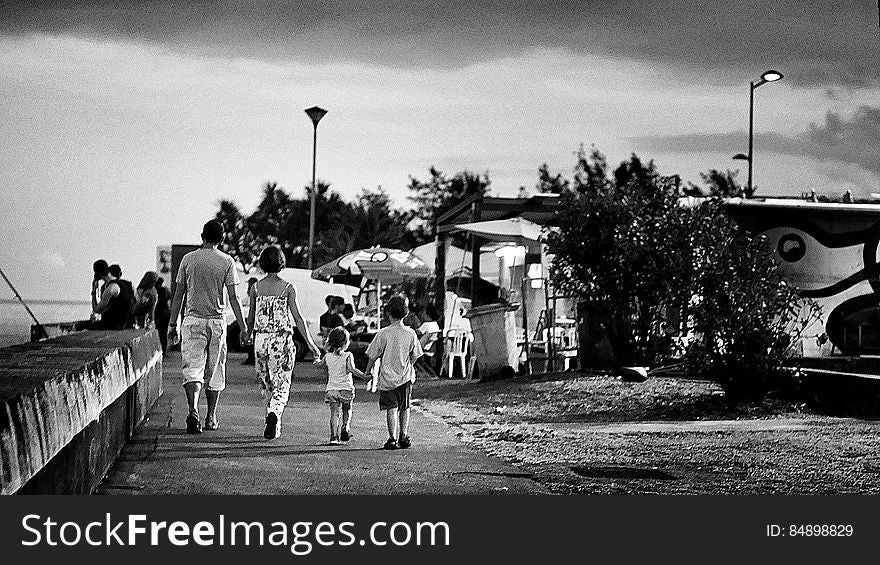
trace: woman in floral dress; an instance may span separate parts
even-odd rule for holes
[[[266,424],[264,436],[267,440],[280,436],[283,411],[288,401],[296,354],[293,329],[294,323],[318,362],[322,355],[311,336],[299,308],[295,287],[277,275],[285,267],[285,257],[279,246],[269,246],[262,251],[259,261],[260,268],[268,274],[252,286],[249,294],[250,306],[248,316],[248,327],[252,328],[256,370],[266,402]]]

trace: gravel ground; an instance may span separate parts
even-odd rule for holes
[[[465,381],[420,381],[414,391],[422,410],[457,428],[460,439],[521,468],[555,493],[636,494],[852,494],[880,493],[880,421],[829,417],[814,413],[803,404],[777,399],[754,405],[729,406],[720,388],[710,383],[655,377],[643,383],[625,383],[616,378],[565,374],[533,379],[520,378],[492,383]]]

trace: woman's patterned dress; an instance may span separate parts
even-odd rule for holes
[[[291,288],[288,284],[281,296],[256,296],[256,303],[254,345],[256,370],[266,399],[266,411],[277,415],[277,427],[276,436],[280,435],[282,414],[288,401],[296,354],[293,330],[294,326],[288,305],[288,295]]]

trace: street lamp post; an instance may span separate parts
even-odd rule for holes
[[[753,166],[753,142],[754,90],[760,86],[768,82],[774,82],[784,78],[780,72],[773,70],[764,71],[759,81],[750,81],[749,129],[748,152],[747,156],[740,153],[734,156],[733,159],[744,160],[748,161],[748,177],[746,195],[752,194],[753,188],[752,182]]]
[[[308,260],[308,268],[313,269],[313,254],[315,231],[316,201],[316,163],[317,131],[318,123],[327,111],[317,106],[313,106],[304,110],[313,123],[314,127],[313,150],[313,166],[312,185],[310,203],[309,239]]]

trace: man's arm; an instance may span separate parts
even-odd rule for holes
[[[256,305],[256,289],[254,285],[252,285],[249,292],[249,312],[247,318],[247,325],[249,329],[249,335],[252,340],[253,336],[255,327]]]
[[[178,320],[186,291],[186,284],[180,281],[176,286],[172,302],[170,315],[171,314],[169,326],[177,327]]]
[[[226,287],[229,299],[236,319],[241,330],[241,337],[242,341],[247,341],[250,332],[249,327],[245,321],[239,300],[236,294],[236,286],[233,284],[227,284]]]

